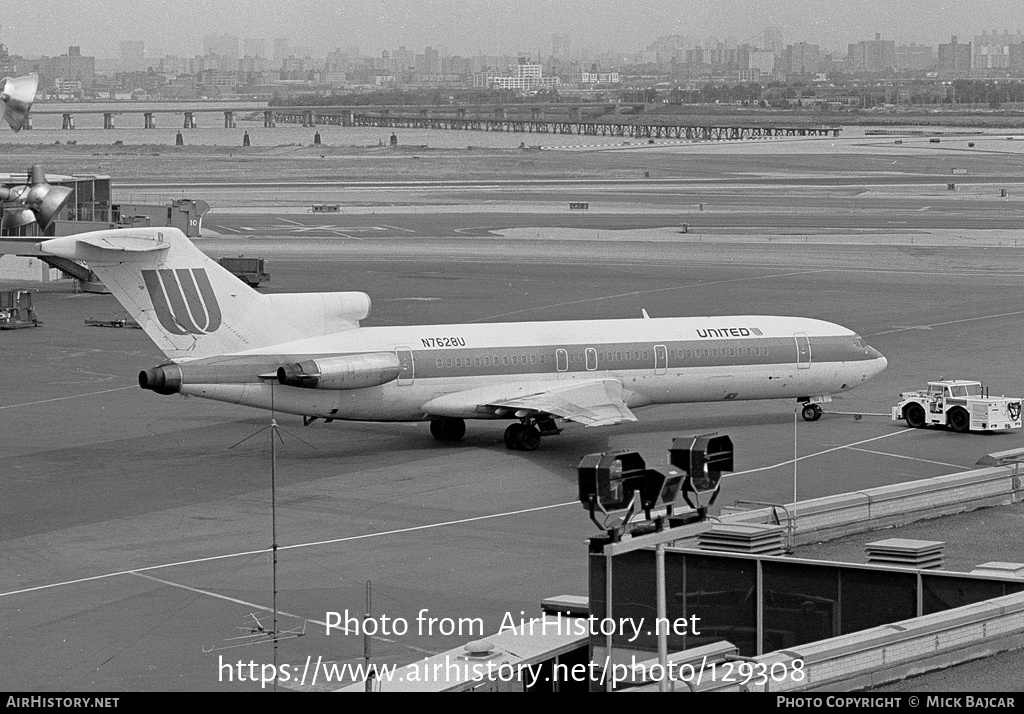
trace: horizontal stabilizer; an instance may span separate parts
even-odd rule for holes
[[[37,247],[41,252],[73,260],[121,260],[130,259],[130,254],[147,254],[157,251],[167,251],[170,247],[170,243],[164,239],[162,233],[139,235],[127,230],[114,230],[85,234],[73,235],[40,242]]]

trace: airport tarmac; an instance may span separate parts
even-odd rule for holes
[[[613,317],[759,313],[802,315],[835,321],[857,331],[890,359],[886,373],[831,403],[819,423],[796,421],[793,404],[777,401],[668,406],[639,410],[636,424],[592,430],[574,424],[532,453],[509,452],[501,445],[502,423],[469,423],[467,437],[456,447],[432,440],[425,424],[319,423],[304,428],[299,417],[278,416],[283,441],[277,450],[276,488],[280,630],[305,627],[305,635],[278,643],[277,663],[358,662],[364,653],[361,636],[323,633],[328,611],[363,616],[367,581],[372,583],[372,614],[408,623],[408,632],[373,639],[373,661],[404,663],[497,630],[507,615],[535,614],[544,596],[587,593],[585,539],[597,532],[576,500],[576,463],[586,453],[629,447],[660,463],[673,436],[703,431],[727,432],[737,446],[736,472],[726,478],[719,506],[741,499],[783,502],[800,499],[966,470],[986,453],[1024,446],[1021,433],[982,435],[908,429],[887,416],[899,393],[939,376],[983,379],[994,393],[1021,394],[1024,381],[1018,352],[1024,309],[1020,302],[1021,252],[1013,247],[962,248],[889,245],[644,240],[640,230],[617,240],[528,241],[520,237],[346,240],[294,237],[204,239],[200,244],[209,254],[262,254],[271,258],[271,291],[365,290],[375,302],[368,325]],[[0,504],[0,639],[7,653],[3,684],[13,690],[257,690],[261,685],[227,680],[223,663],[275,661],[270,642],[237,647],[255,621],[269,629],[272,598],[270,452],[269,413],[199,400],[157,396],[136,387],[135,374],[163,360],[141,330],[86,327],[85,317],[112,319],[122,312],[110,296],[83,295],[58,286],[35,293],[43,328],[0,333],[3,384],[5,497]],[[1020,560],[1019,546],[1002,542],[978,560]],[[463,633],[439,634],[463,617]],[[288,688],[333,688],[322,681]]]
[[[204,181],[247,177],[276,184],[373,176],[381,182],[447,176],[448,187],[342,190],[291,185],[275,211],[254,212],[267,195],[238,185],[189,191],[214,205],[200,246],[211,255],[261,255],[270,262],[269,292],[363,290],[374,298],[369,325],[639,317],[643,308],[653,316],[749,314],[801,315],[833,321],[855,330],[890,359],[888,369],[868,384],[836,399],[819,422],[796,420],[793,403],[776,401],[667,406],[638,410],[639,423],[591,430],[574,424],[530,454],[505,450],[501,422],[472,423],[458,446],[435,443],[425,424],[313,423],[282,415],[276,472],[279,629],[306,632],[278,644],[277,663],[362,661],[363,637],[323,631],[327,611],[362,616],[369,581],[374,619],[405,620],[410,629],[372,639],[373,661],[402,664],[498,630],[506,615],[535,614],[545,596],[587,593],[586,538],[597,533],[576,499],[576,465],[586,453],[627,448],[658,464],[674,436],[707,431],[727,432],[736,445],[736,473],[727,477],[717,506],[743,499],[784,502],[971,469],[983,454],[1024,446],[1022,433],[982,435],[908,429],[887,416],[899,393],[939,377],[983,379],[995,394],[1024,395],[1021,363],[1023,247],[1018,249],[1020,142],[993,135],[969,153],[967,138],[902,147],[886,141],[785,142],[593,152],[439,152],[313,156],[298,147],[245,156],[197,146],[173,157],[113,147],[99,157],[94,147],[16,147],[15,158],[45,162],[53,173],[110,172],[116,180],[181,182],[178,186],[114,188],[120,200],[181,196],[201,164]],[[141,330],[86,327],[83,321],[124,316],[112,297],[71,293],[67,285],[32,286],[44,327],[0,333],[0,457],[5,477],[0,509],[0,636],[4,689],[42,691],[253,690],[261,685],[226,679],[225,662],[273,663],[274,649],[254,624],[271,629],[271,453],[268,412],[140,390],[136,374],[163,361]],[[725,223],[682,234],[670,210],[699,214],[698,196],[710,196],[709,213]],[[588,200],[596,226],[554,222],[554,200]],[[592,185],[530,188],[529,181],[599,178],[636,181],[600,191]],[[348,225],[304,215],[308,203],[342,199]],[[691,182],[690,194],[674,186],[660,199],[638,179],[645,173]],[[1000,540],[977,560],[1022,560],[1017,544]],[[521,178],[522,186],[453,187],[451,180]],[[759,230],[758,219],[795,213],[807,224]],[[946,192],[951,168],[966,168],[959,191]],[[291,681],[287,688],[333,689],[338,683]],[[245,231],[239,217],[285,228]],[[865,218],[865,228],[833,216],[844,209]],[[943,217],[924,226],[914,219],[931,210]],[[463,633],[438,632],[461,618]]]

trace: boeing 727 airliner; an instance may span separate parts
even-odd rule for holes
[[[887,359],[851,330],[825,321],[797,317],[745,316],[653,318],[389,327],[360,327],[370,310],[370,297],[359,292],[263,294],[251,289],[196,248],[179,230],[171,228],[133,228],[74,235],[41,242],[41,252],[87,263],[169,359],[139,374],[140,387],[162,394],[183,394],[301,415],[307,420],[430,421],[431,435],[444,442],[463,438],[466,419],[513,419],[503,438],[508,448],[530,451],[538,447],[541,437],[561,432],[556,419],[598,426],[636,421],[632,409],[657,404],[787,398],[804,402],[803,418],[815,421],[821,414],[820,402],[867,381],[885,368]]]

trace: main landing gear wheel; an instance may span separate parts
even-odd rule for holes
[[[430,431],[432,436],[439,441],[446,442],[457,442],[461,440],[465,434],[466,430],[465,420],[459,418],[445,418],[430,421]]]
[[[965,433],[969,431],[970,423],[970,416],[967,411],[960,407],[955,407],[949,411],[947,418],[949,427],[954,431],[960,433]]]
[[[909,427],[916,428],[923,428],[926,424],[926,414],[924,409],[920,404],[912,403],[907,406],[904,412],[904,417]]]
[[[526,425],[519,423],[514,423],[505,430],[503,438],[506,447],[512,450],[533,451],[539,447],[541,436],[539,431],[536,427]]]
[[[802,410],[802,418],[806,421],[817,421],[822,415],[822,408],[817,404],[806,404]]]

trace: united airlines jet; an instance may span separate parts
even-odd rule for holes
[[[797,317],[737,316],[616,319],[483,324],[360,327],[370,310],[370,298],[361,292],[264,294],[254,291],[195,247],[182,232],[170,227],[102,231],[47,240],[38,245],[43,253],[86,262],[169,359],[139,374],[140,387],[162,394],[182,394],[300,415],[306,420],[429,421],[433,437],[452,443],[464,437],[467,419],[512,420],[503,437],[509,449],[533,451],[542,437],[560,433],[559,420],[599,426],[635,421],[633,409],[656,404],[794,398],[803,403],[802,417],[812,422],[821,416],[821,403],[868,380],[886,368],[887,359],[852,331],[830,322]]]

